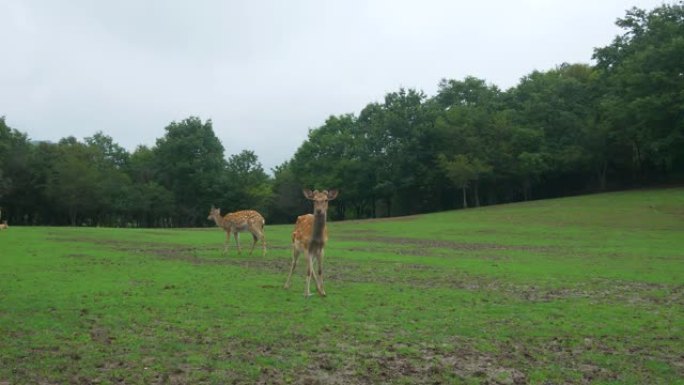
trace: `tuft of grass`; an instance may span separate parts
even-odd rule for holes
[[[684,188],[611,193],[389,219],[330,223],[324,270],[328,297],[304,299],[304,263],[300,262],[290,290],[281,289],[290,265],[290,226],[267,226],[268,256],[237,256],[234,244],[226,257],[221,255],[224,234],[219,229],[129,229],[14,227],[0,234],[0,383],[157,383],[161,384],[296,383],[374,384],[378,383],[531,384],[684,384],[684,330]]]

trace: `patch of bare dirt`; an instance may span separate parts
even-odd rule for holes
[[[343,223],[366,223],[389,222],[399,222],[412,221],[419,218],[426,216],[423,214],[417,214],[413,215],[409,215],[392,217],[372,218],[356,220],[347,220]]]
[[[115,338],[111,336],[107,328],[97,326],[93,326],[90,331],[90,336],[92,340],[101,344],[107,345],[111,345]]]
[[[429,288],[434,287],[447,287],[465,290],[495,292],[505,297],[534,302],[546,302],[570,298],[590,298],[598,301],[615,300],[632,303],[652,303],[660,305],[684,306],[684,285],[674,286],[650,283],[627,281],[593,281],[568,287],[553,288],[526,284],[521,284],[486,276],[475,276],[453,269],[447,270],[419,264],[396,264],[390,268],[382,263],[363,264],[347,261],[335,260],[333,256],[327,256],[325,265],[326,279],[347,282],[371,282]],[[287,274],[291,263],[291,257],[273,259],[261,257],[260,250],[255,249],[254,253],[250,258],[248,251],[243,248],[242,256],[238,258],[236,247],[230,249],[228,255],[221,258],[209,258],[199,255],[214,250],[219,256],[222,251],[222,245],[214,246],[194,247],[164,243],[140,242],[127,242],[119,240],[98,241],[116,250],[128,252],[154,255],[160,258],[182,261],[198,265],[231,265],[277,273]],[[508,246],[481,244],[465,244],[447,241],[431,241],[401,238],[383,237],[372,237],[385,242],[414,246],[418,245],[473,250],[500,250],[513,248]],[[426,247],[410,247],[394,250],[397,254],[428,255]],[[86,259],[91,258],[93,263],[114,263],[107,259],[93,258],[81,253],[73,253],[70,257]],[[289,246],[285,247],[273,246],[268,251],[277,251],[290,250]],[[491,256],[486,258],[495,263],[506,256]],[[352,251],[378,251],[373,248],[351,248]],[[303,258],[299,257],[298,272],[302,272]],[[653,291],[661,291],[665,294],[654,295]],[[424,271],[420,274],[413,274],[412,271]],[[84,241],[75,237],[74,241]]]

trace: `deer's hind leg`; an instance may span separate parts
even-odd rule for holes
[[[230,242],[230,238],[231,234],[230,231],[226,231],[226,239],[224,242],[224,246],[222,254],[224,255],[228,253],[229,246]]]
[[[262,244],[262,256],[265,256],[266,254],[266,245],[265,234],[262,228],[262,230],[260,233],[260,237]]]
[[[323,287],[323,280],[322,275],[320,276],[316,272],[316,270],[313,265],[314,259],[315,258],[318,265],[318,270],[321,275],[322,273],[322,269],[321,262],[322,260],[320,255],[310,256],[309,257],[311,272],[315,281],[317,292],[322,296],[327,296]]]
[[[241,250],[239,238],[239,231],[234,231],[233,234],[237,245],[238,255],[241,255]]]
[[[259,238],[257,234],[253,233],[252,232],[253,242],[253,243],[250,249],[249,255],[251,256],[253,252],[255,246]]]

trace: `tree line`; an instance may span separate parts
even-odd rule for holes
[[[224,147],[213,132],[212,121],[193,117],[169,125],[153,147],[141,146],[129,153],[101,131],[81,141],[69,136],[56,143],[34,142],[0,118],[0,205],[4,218],[15,224],[163,227],[208,225],[207,210],[213,203],[227,211],[249,208],[261,211],[270,223],[292,222],[296,216],[309,210],[301,194],[301,187],[338,188],[342,191],[329,216],[335,219],[364,218],[402,215],[631,187],[679,183],[684,179],[684,3],[680,1],[647,11],[633,7],[616,23],[625,31],[605,47],[594,49],[594,65],[565,63],[547,71],[535,71],[523,77],[517,85],[504,91],[480,78],[443,79],[433,97],[411,88],[388,93],[381,102],[370,103],[358,113],[329,117],[320,128],[313,129],[292,157],[267,175],[254,152],[245,150],[226,159]]]

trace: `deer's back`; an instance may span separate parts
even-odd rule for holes
[[[234,227],[239,231],[247,231],[251,227],[256,227],[260,229],[265,225],[265,220],[261,214],[254,210],[244,210],[226,214],[224,217],[224,222]]]

